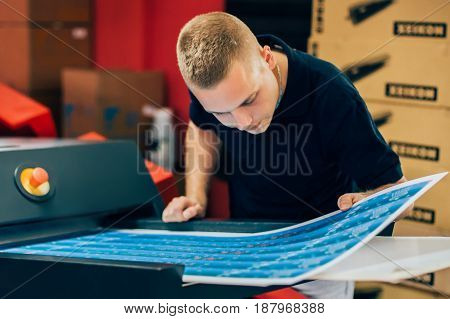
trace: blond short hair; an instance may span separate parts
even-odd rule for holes
[[[177,45],[177,56],[179,68],[186,83],[201,88],[210,88],[214,86],[226,77],[232,63],[237,58],[244,58],[248,57],[252,49],[256,52],[255,48],[257,47],[258,43],[256,38],[249,28],[239,19],[229,14],[221,12],[213,12],[196,16],[183,27],[179,35]]]

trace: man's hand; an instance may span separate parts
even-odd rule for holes
[[[403,183],[407,181],[405,177],[403,177],[395,183],[381,186],[374,190],[358,193],[348,193],[340,196],[337,203],[340,210],[345,211],[349,209],[356,203],[366,197],[391,186]],[[412,212],[414,207],[414,202],[400,215],[396,218],[395,222],[405,217]]]
[[[338,201],[337,203],[340,210],[345,211],[349,209],[357,202],[370,195],[371,194],[365,193],[348,193],[339,197]]]
[[[188,198],[184,196],[180,196],[173,199],[167,206],[163,212],[162,217],[163,222],[185,222],[193,218],[203,218],[205,215],[205,208],[197,202]]]

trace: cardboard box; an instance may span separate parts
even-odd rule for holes
[[[375,118],[377,114],[390,113],[387,122],[380,126],[379,130],[386,141],[399,156],[405,178],[413,179],[450,170],[450,108],[430,109],[423,107],[400,105],[393,105],[369,101],[366,102],[371,113]],[[443,179],[416,201],[413,213],[407,217],[411,222],[419,225],[432,226],[450,230],[450,175]]]
[[[312,14],[312,35],[324,35],[336,38],[350,39],[359,38],[367,38],[387,40],[396,37],[396,41],[412,43],[418,39],[422,39],[431,42],[449,42],[448,27],[450,20],[450,7],[441,0],[355,0],[314,0]]]
[[[91,18],[91,0],[7,0],[3,0],[0,3],[0,22],[26,22],[28,18],[38,23],[59,21],[74,22],[88,22]]]
[[[413,212],[408,216],[404,220],[419,227],[423,226],[435,228],[438,233],[443,234],[447,233],[450,234],[450,176],[447,176],[434,186],[416,201],[414,207]],[[420,167],[412,167],[408,165],[401,165],[405,176],[409,179],[413,179],[449,170],[442,169],[438,171]]]
[[[405,218],[396,222],[394,227],[394,231],[393,235],[396,236],[408,237],[409,236],[435,237],[450,237],[450,230],[437,227],[433,225],[427,225],[423,223],[418,223],[414,221]]]
[[[403,281],[402,280],[402,285],[414,287],[435,293],[436,292],[440,292],[447,295],[450,294],[450,268],[448,268],[437,272],[425,274],[415,278]]]
[[[136,139],[138,132],[137,125],[142,118],[141,111],[144,104],[153,103],[160,106],[164,105],[165,99],[164,73],[155,71],[142,72],[122,71],[107,71],[88,69],[64,69],[63,74],[63,137],[75,137],[90,131],[95,131],[110,138],[129,138]]]
[[[322,59],[332,63],[342,70],[353,82],[363,98],[389,102],[431,106],[450,106],[450,92],[448,88],[450,69],[450,45],[446,43],[430,43],[424,40],[417,40],[412,44],[405,45],[397,41],[393,41],[385,45],[383,41],[375,40],[370,38],[341,41],[335,38],[323,37],[311,37],[308,42],[308,52]]]
[[[436,299],[445,298],[440,294],[421,290],[406,286],[398,284],[391,284],[375,282],[357,282],[356,285],[355,290],[359,292],[370,291],[379,291],[378,299]]]
[[[28,94],[34,90],[41,90],[56,89],[61,87],[60,73],[63,67],[88,67],[92,64],[86,57],[91,57],[91,37],[90,30],[87,26],[83,25],[74,26],[69,28],[43,30],[36,28],[32,28],[22,25],[15,26],[0,27],[0,69],[0,81],[24,93]]]
[[[449,268],[432,273],[425,274],[415,278],[402,281],[401,284],[421,289],[432,292],[440,291],[446,294],[450,294],[450,268]],[[402,220],[395,223],[394,232],[394,236],[404,236],[443,237],[450,237],[450,231],[448,230],[440,229],[434,226],[420,225],[408,220]]]
[[[428,227],[440,229],[440,233],[450,232],[450,201],[448,197],[450,183],[447,180],[440,185],[436,185],[436,190],[432,189],[416,201],[412,212],[407,216],[404,219],[406,223],[410,223],[420,227],[424,226],[426,228]],[[409,176],[408,172],[404,172],[405,176]]]
[[[374,117],[378,113],[382,113],[389,112],[388,121],[379,127],[381,133],[392,148],[400,157],[405,168],[420,168],[426,171],[417,172],[419,173],[428,172],[435,173],[441,170],[450,170],[450,107],[434,108],[420,107],[409,105],[398,105],[386,103],[380,103],[376,101],[366,100],[366,103],[370,112]]]

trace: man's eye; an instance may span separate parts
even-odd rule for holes
[[[245,101],[242,105],[246,106],[244,105],[249,105],[253,103],[256,99],[257,98],[257,94],[255,94],[252,98],[246,101]]]
[[[253,99],[246,101],[241,105],[248,105],[252,104],[255,100],[255,98],[251,98]]]

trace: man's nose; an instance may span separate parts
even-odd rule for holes
[[[251,115],[248,111],[241,108],[238,108],[232,111],[232,113],[236,126],[239,130],[244,130],[250,126],[253,120],[252,116]]]

